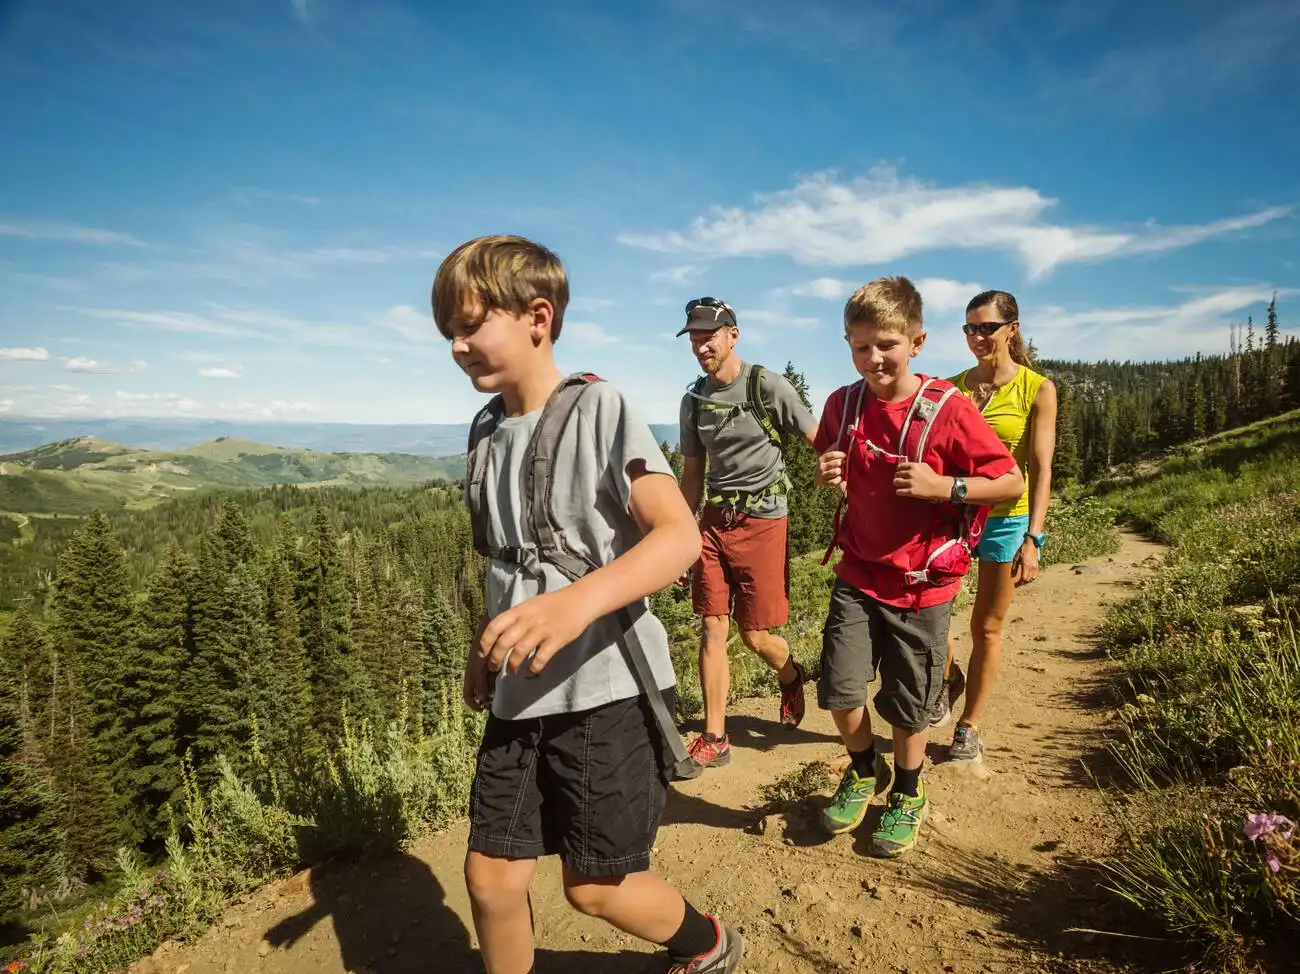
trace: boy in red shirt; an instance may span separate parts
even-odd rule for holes
[[[832,834],[852,831],[864,820],[871,797],[889,790],[888,805],[869,847],[874,856],[895,857],[912,848],[928,807],[920,774],[925,755],[929,716],[942,690],[950,612],[961,583],[961,573],[941,571],[942,558],[930,561],[945,543],[961,537],[966,504],[982,508],[1021,496],[1023,476],[1010,453],[966,396],[947,395],[926,427],[916,416],[918,394],[936,404],[951,384],[910,372],[910,360],[923,348],[922,300],[906,277],[888,277],[864,285],[848,299],[844,310],[845,332],[861,382],[837,389],[826,402],[814,444],[820,455],[816,482],[845,491],[847,508],[835,540],[843,549],[824,633],[818,703],[831,712],[852,760],[822,820]],[[876,751],[866,702],[868,687],[878,673],[882,681],[874,706],[893,729],[894,772]]]

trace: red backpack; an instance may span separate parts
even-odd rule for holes
[[[991,507],[984,505],[946,503],[938,506],[925,561],[905,573],[907,585],[943,585],[965,576],[971,565]],[[868,440],[863,441],[864,448],[880,460],[922,462],[931,428],[942,407],[954,395],[960,393],[956,386],[941,379],[926,378],[915,396],[902,426],[896,454]],[[847,387],[839,434],[834,449],[847,449],[851,455],[854,440],[862,438],[860,427],[863,400],[868,391],[864,380]],[[833,538],[821,563],[827,564],[836,548],[840,546],[841,513],[849,501],[848,458],[844,470],[845,489],[835,513]]]

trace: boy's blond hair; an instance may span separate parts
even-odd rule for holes
[[[569,287],[564,266],[556,254],[541,245],[520,236],[491,235],[473,239],[458,246],[439,266],[432,288],[432,307],[436,325],[444,338],[452,339],[451,324],[458,316],[472,315],[480,321],[491,311],[499,310],[518,315],[526,313],[534,299],[545,298],[553,308],[551,340],[558,340],[569,297]]]
[[[878,278],[862,286],[849,297],[844,310],[844,323],[846,331],[854,325],[869,325],[880,329],[898,332],[913,340],[923,332],[922,297],[910,280],[904,276]]]

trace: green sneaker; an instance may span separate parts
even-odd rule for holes
[[[908,851],[916,844],[918,833],[928,811],[928,803],[923,782],[919,784],[917,797],[907,796],[899,792],[892,792],[889,796],[887,809],[872,837],[870,850],[873,857],[894,858]]]
[[[865,818],[870,800],[873,796],[884,792],[890,784],[892,772],[885,758],[877,751],[872,775],[864,777],[858,775],[851,764],[845,773],[836,792],[828,806],[821,813],[822,826],[832,834],[841,834],[857,828]]]

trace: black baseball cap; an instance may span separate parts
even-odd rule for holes
[[[725,301],[712,297],[702,297],[688,302],[685,307],[687,318],[686,324],[677,332],[675,338],[692,331],[713,331],[725,325],[739,326],[735,311]]]

